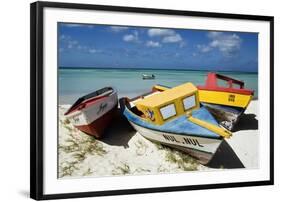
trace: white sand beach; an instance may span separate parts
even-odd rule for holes
[[[138,133],[127,123],[125,119],[120,118],[113,123],[107,131],[104,137],[100,141],[94,138],[81,132],[72,126],[63,114],[71,105],[59,105],[59,164],[58,173],[60,178],[88,176],[94,176],[99,177],[103,176],[145,174],[170,173],[219,169],[242,168],[258,168],[259,160],[258,148],[259,144],[258,121],[258,101],[256,100],[251,102],[248,108],[238,124],[237,128],[232,137],[223,142],[214,157],[208,165],[204,166],[198,163],[196,160],[185,153],[152,142],[144,138]]]

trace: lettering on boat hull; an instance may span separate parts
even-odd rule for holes
[[[167,135],[163,134],[164,139],[171,142],[175,142],[184,144],[188,144],[201,147],[205,147],[199,143],[198,139],[192,138],[183,138],[184,141],[182,142],[179,141],[181,140],[177,140],[175,136]]]
[[[130,122],[133,127],[143,136],[148,139],[156,141],[161,143],[166,144],[183,147],[184,148],[190,149],[203,152],[210,153],[214,154],[221,143],[223,139],[217,139],[193,136],[185,135],[174,134],[168,133],[164,133],[160,131],[153,130],[139,126],[131,122]]]

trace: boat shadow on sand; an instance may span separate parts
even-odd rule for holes
[[[224,140],[221,144],[216,153],[209,163],[206,166],[214,168],[245,168],[245,167],[229,144]],[[255,114],[243,114],[240,119],[233,132],[237,132],[243,130],[257,130],[258,128],[258,121]]]
[[[129,147],[128,143],[135,134],[136,133],[134,129],[123,116],[120,116],[118,112],[113,121],[106,131],[102,140],[104,143],[115,146],[122,146],[125,148]],[[245,167],[229,144],[224,140],[211,160],[206,166],[212,168],[245,168]],[[237,131],[241,130],[258,129],[258,121],[255,114],[244,114],[241,118],[236,128]]]
[[[238,122],[233,131],[234,132],[240,131],[243,130],[257,130],[258,128],[258,120],[256,119],[256,115],[254,114],[243,114],[240,118],[239,122]]]
[[[111,124],[105,132],[104,137],[103,135],[102,142],[103,142],[109,145],[116,146],[124,146],[124,148],[128,148],[129,147],[128,143],[130,140],[135,134],[136,133],[132,126],[130,125],[125,117],[119,115],[119,110],[118,108],[118,112],[114,118],[114,119]]]
[[[245,167],[229,144],[224,140],[221,144],[217,151],[213,157],[210,161],[206,166],[212,168],[245,168]]]

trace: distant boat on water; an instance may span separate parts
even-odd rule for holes
[[[96,137],[97,138],[101,138],[105,129],[110,123],[117,109],[118,99],[117,92],[114,88],[110,87],[106,87],[79,98],[68,110],[64,115],[65,115],[75,127],[83,132]]]
[[[153,74],[150,75],[146,74],[142,74],[142,78],[143,80],[150,79],[155,79],[155,75]]]

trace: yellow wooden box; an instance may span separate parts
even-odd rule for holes
[[[200,107],[198,96],[198,91],[196,87],[191,83],[186,83],[175,87],[156,94],[151,95],[142,99],[137,100],[134,104],[136,105],[137,109],[141,111],[145,116],[148,121],[158,125],[161,125],[166,122],[174,118],[184,114],[189,111],[191,111]],[[167,106],[172,105],[170,104],[174,104],[175,111],[174,115],[168,118],[163,117],[161,110]],[[185,109],[184,100],[185,99],[190,97],[194,95],[194,104],[191,108]]]

